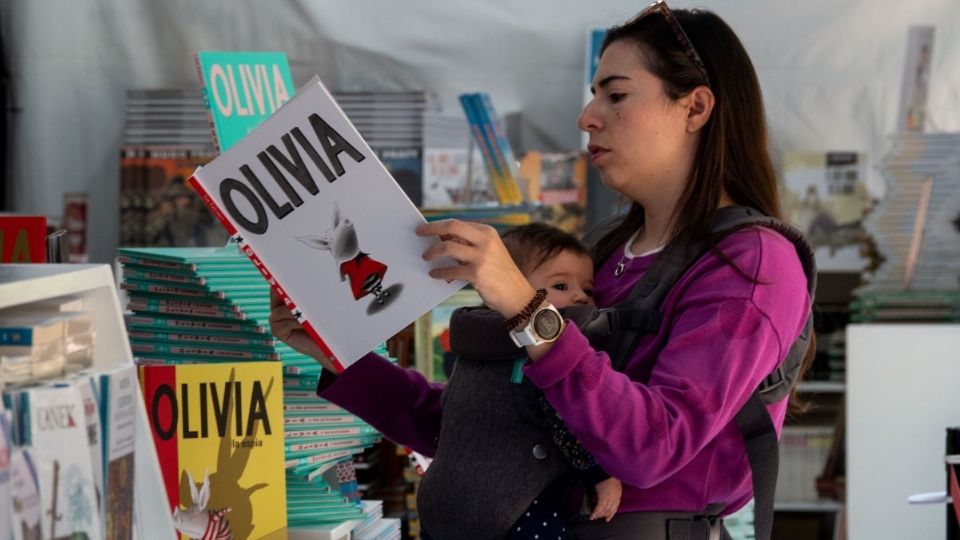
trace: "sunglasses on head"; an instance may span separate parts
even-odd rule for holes
[[[659,0],[646,8],[628,21],[627,25],[635,23],[652,14],[657,13],[661,14],[672,30],[688,57],[693,63],[702,76],[707,86],[710,86],[710,80],[705,65],[690,39],[682,27],[679,21],[664,0]]]

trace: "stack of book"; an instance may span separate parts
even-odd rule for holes
[[[882,171],[887,184],[887,195],[867,218],[865,224],[884,260],[864,289],[858,291],[851,305],[851,319],[857,321],[960,321],[960,296],[956,293],[960,279],[960,185],[957,181],[957,172],[960,168],[960,133],[925,134],[921,133],[902,133],[893,138],[890,151],[882,163]]]
[[[91,366],[95,334],[92,315],[88,312],[46,312],[25,307],[14,312],[0,314],[0,383],[17,384],[61,375],[65,372],[74,373]]]
[[[197,195],[184,184],[196,168],[210,161],[216,154],[212,141],[206,110],[199,90],[166,89],[162,90],[127,90],[126,121],[120,158],[121,182],[119,199],[120,213],[120,246],[201,246],[224,245],[227,236]]]
[[[403,92],[334,92],[333,95],[340,107],[413,203],[419,207],[423,203],[424,113],[427,107],[426,93],[420,91]]]
[[[351,458],[379,440],[381,434],[355,416],[316,396],[315,389],[321,368],[315,360],[274,339],[269,331],[269,285],[248,257],[232,245],[220,248],[121,248],[118,259],[123,264],[121,286],[129,297],[126,322],[132,350],[139,366],[220,363],[226,368],[238,361],[278,361],[282,364],[283,386],[284,469],[286,473],[288,520],[289,526],[306,526],[359,518],[361,513]],[[344,475],[354,475],[353,483],[341,480]]]

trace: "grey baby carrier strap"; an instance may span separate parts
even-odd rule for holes
[[[678,280],[704,255],[714,247],[706,240],[691,242],[675,240],[667,245],[650,268],[645,273],[627,298],[612,308],[596,310],[585,320],[577,321],[586,336],[609,354],[613,367],[622,372],[642,335],[658,333],[663,317],[659,308]],[[802,361],[809,347],[813,324],[811,312],[799,337],[792,345],[784,360],[761,383],[735,417],[744,441],[751,470],[755,505],[755,536],[757,540],[769,540],[772,532],[774,494],[778,473],[779,457],[776,431],[766,407],[787,397],[799,379]],[[810,298],[814,297],[816,285],[816,270],[813,248],[798,230],[774,218],[764,215],[755,209],[739,206],[729,206],[717,210],[711,218],[710,232],[713,237],[751,226],[761,226],[776,231],[795,245],[807,279]],[[598,226],[611,230],[609,223]]]

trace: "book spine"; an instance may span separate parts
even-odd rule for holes
[[[123,277],[130,278],[150,280],[201,286],[206,284],[206,279],[199,277],[184,276],[180,275],[162,272],[134,269],[126,266],[123,270]]]
[[[8,345],[13,346],[31,346],[33,343],[33,329],[25,327],[1,328],[0,331],[0,346],[4,346]]]
[[[487,138],[491,144],[494,159],[497,163],[502,176],[503,186],[507,194],[507,202],[511,204],[522,204],[523,200],[516,181],[516,164],[512,150],[506,137],[506,131],[501,121],[493,109],[488,94],[473,94],[474,105]]]
[[[227,331],[265,333],[262,327],[241,324],[216,321],[193,320],[179,319],[169,319],[161,317],[146,317],[134,315],[129,315],[125,317],[126,325],[131,326],[168,327],[186,329]]]
[[[191,176],[189,183],[198,193],[220,222],[225,226],[232,237],[251,260],[267,281],[276,291],[287,308],[295,315],[299,313],[296,305],[270,271],[262,262],[254,251],[243,239],[236,229],[195,176]],[[337,373],[343,372],[344,368],[342,364],[329,347],[307,320],[301,320],[301,326],[320,348],[323,354],[331,361]]]
[[[194,55],[195,65],[200,79],[202,99],[206,108],[208,121],[212,137],[212,142],[218,154],[221,150],[220,142],[217,134],[212,107],[211,99],[208,87],[204,75],[201,61],[199,53]]]
[[[121,264],[136,264],[142,266],[175,270],[196,270],[195,265],[189,264],[183,264],[175,262],[158,260],[159,259],[151,259],[126,255],[122,255],[116,258]]]

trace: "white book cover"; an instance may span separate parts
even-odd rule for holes
[[[28,438],[25,442],[33,447],[36,468],[40,489],[43,538],[77,537],[102,538],[92,469],[87,448],[87,439],[82,397],[75,386],[29,388],[18,395],[22,409],[28,416]]]
[[[39,540],[41,536],[40,528],[41,510],[41,501],[39,491],[39,482],[31,448],[14,448],[10,455],[10,475],[12,486],[13,540]]]
[[[74,383],[82,399],[88,448],[90,453],[90,462],[93,475],[98,513],[102,522],[104,516],[103,507],[104,502],[103,457],[101,418],[98,402],[98,396],[92,380],[86,377],[82,377],[75,379]]]
[[[432,266],[420,256],[436,239],[416,237],[414,228],[426,222],[351,123],[319,79],[315,77],[288,102],[232,148],[196,172],[190,182],[243,249],[279,293],[307,331],[341,371],[462,287],[462,282],[445,283],[427,275]]]
[[[139,402],[138,387],[139,382],[136,367],[132,365],[125,365],[96,374],[99,393],[103,438],[104,484],[105,488],[104,501],[104,538],[108,540],[131,538],[133,527],[134,467],[136,434],[135,429],[137,407]]]

